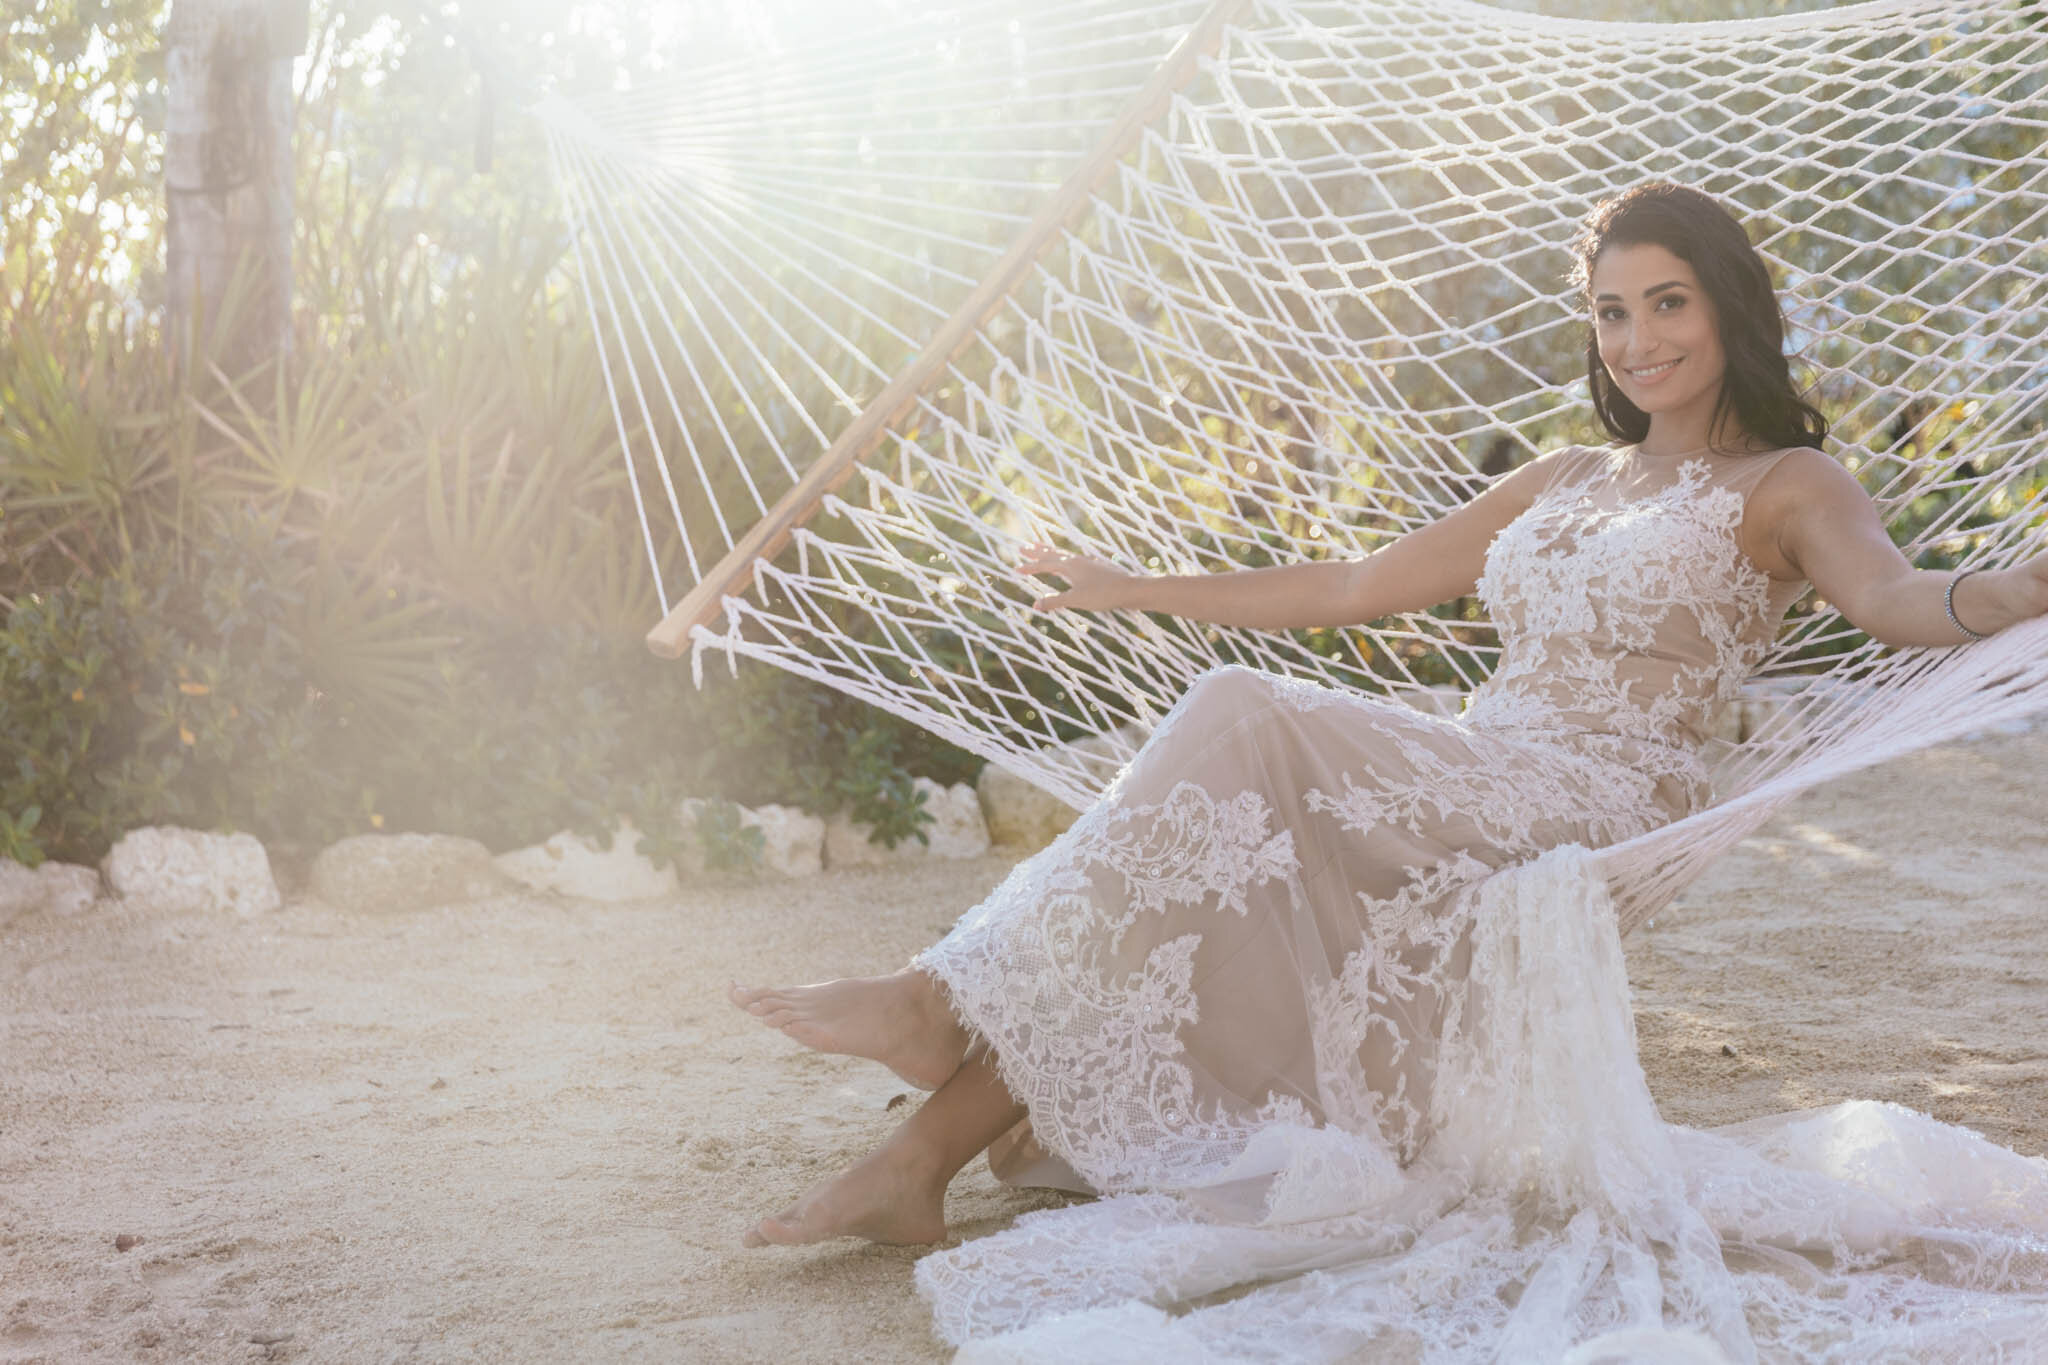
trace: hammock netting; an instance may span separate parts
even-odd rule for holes
[[[1796,361],[1837,430],[1830,449],[1863,480],[1907,554],[1923,565],[2001,566],[2039,544],[2048,468],[2048,12],[2026,0],[1915,0],[1760,20],[1654,25],[1566,21],[1454,0],[1130,5],[1120,0],[924,12],[773,63],[696,73],[676,86],[542,107],[664,609],[691,590],[713,607],[688,640],[818,679],[907,718],[1081,806],[1102,788],[1196,675],[1236,662],[1436,706],[1486,675],[1498,644],[1476,601],[1342,631],[1252,632],[1135,613],[1034,613],[1017,547],[1040,539],[1155,572],[1197,572],[1359,554],[1442,514],[1516,462],[1556,445],[1598,440],[1584,385],[1585,306],[1567,286],[1568,243],[1594,203],[1650,176],[1693,184],[1735,207],[1781,285]],[[1713,755],[1714,807],[1601,855],[1630,927],[1797,790],[1846,770],[2048,706],[2048,628],[2033,622],[1966,649],[1884,650],[1809,597],[1752,686],[1779,699],[1766,726]],[[820,500],[791,490],[866,414],[873,431]],[[801,524],[764,558],[742,543],[749,529],[792,508]]]

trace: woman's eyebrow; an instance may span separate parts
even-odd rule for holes
[[[1686,287],[1685,282],[1673,280],[1648,287],[1643,292],[1643,296],[1647,298],[1672,289],[1682,289]],[[1595,296],[1595,302],[1622,301],[1621,295],[1611,293],[1603,293]]]

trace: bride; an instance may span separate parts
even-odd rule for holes
[[[1098,803],[901,972],[803,987],[733,988],[734,1003],[808,1047],[874,1059],[934,1094],[878,1150],[752,1230],[750,1246],[852,1236],[908,1245],[942,1240],[947,1183],[985,1148],[999,1177],[1104,1196],[923,1259],[917,1275],[945,1337],[996,1358],[1501,1360],[2048,1359],[2048,1166],[1892,1105],[1848,1104],[1699,1133],[1659,1122],[1638,1066],[1611,903],[1588,853],[1696,811],[1709,797],[1700,751],[1712,717],[1766,653],[1786,609],[1810,585],[1878,641],[1901,646],[1961,645],[2048,610],[2048,552],[2005,570],[1955,573],[1912,569],[1853,477],[1821,450],[1827,423],[1792,387],[1769,273],[1732,216],[1697,190],[1650,182],[1598,206],[1575,246],[1591,326],[1586,372],[1611,447],[1557,449],[1501,477],[1463,508],[1364,557],[1216,575],[1154,578],[1032,546],[1021,569],[1066,580],[1041,609],[1148,610],[1259,630],[1362,623],[1478,592],[1504,642],[1499,665],[1456,719],[1242,668],[1198,679]]]

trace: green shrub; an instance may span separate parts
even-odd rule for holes
[[[751,666],[694,691],[680,666],[654,658],[638,640],[579,626],[530,626],[377,593],[386,617],[441,644],[431,668],[391,696],[370,687],[368,667],[323,636],[336,628],[308,604],[317,571],[274,542],[211,537],[134,557],[117,571],[23,598],[0,623],[0,693],[9,698],[0,740],[0,854],[33,864],[45,857],[95,862],[125,829],[152,822],[250,831],[266,842],[308,849],[356,832],[414,830],[466,835],[498,850],[533,843],[563,828],[605,840],[623,816],[639,829],[639,851],[658,861],[682,862],[685,849],[700,849],[709,867],[739,872],[759,865],[760,833],[738,826],[738,806],[781,802],[824,815],[846,809],[891,847],[930,823],[912,777],[970,778],[979,761],[861,703],[778,670]],[[686,795],[711,801],[694,829],[683,828],[679,808]],[[383,617],[362,622],[365,638],[378,639]]]
[[[126,693],[112,663],[118,648],[118,616],[103,610],[102,593],[90,592],[30,596],[15,606],[0,629],[0,697],[6,698],[0,725],[0,817],[7,821],[0,833],[0,855],[35,866],[51,853],[86,847],[103,840],[110,820],[108,791],[96,778],[124,746],[115,726],[126,714]]]
[[[29,597],[15,606],[0,629],[0,690],[9,700],[0,738],[0,810],[42,812],[32,835],[16,831],[17,853],[93,861],[127,828],[152,822],[247,829],[268,840],[292,840],[334,826],[348,798],[337,782],[316,762],[324,699],[308,682],[293,619],[299,600],[288,579],[267,571],[250,547],[223,541],[197,548],[184,560],[163,549],[132,561],[122,572]]]

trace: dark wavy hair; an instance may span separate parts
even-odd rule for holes
[[[1819,448],[1829,432],[1828,420],[1795,389],[1784,352],[1784,317],[1767,268],[1735,218],[1715,198],[1689,187],[1662,181],[1643,183],[1599,204],[1587,218],[1575,243],[1574,283],[1590,298],[1594,264],[1612,246],[1658,245],[1688,263],[1715,307],[1727,368],[1710,429],[1717,430],[1730,415],[1743,432],[1775,449],[1805,446]],[[1603,427],[1618,440],[1637,444],[1647,436],[1651,419],[1620,392],[1599,357],[1596,329],[1589,331],[1585,350],[1591,398]]]

